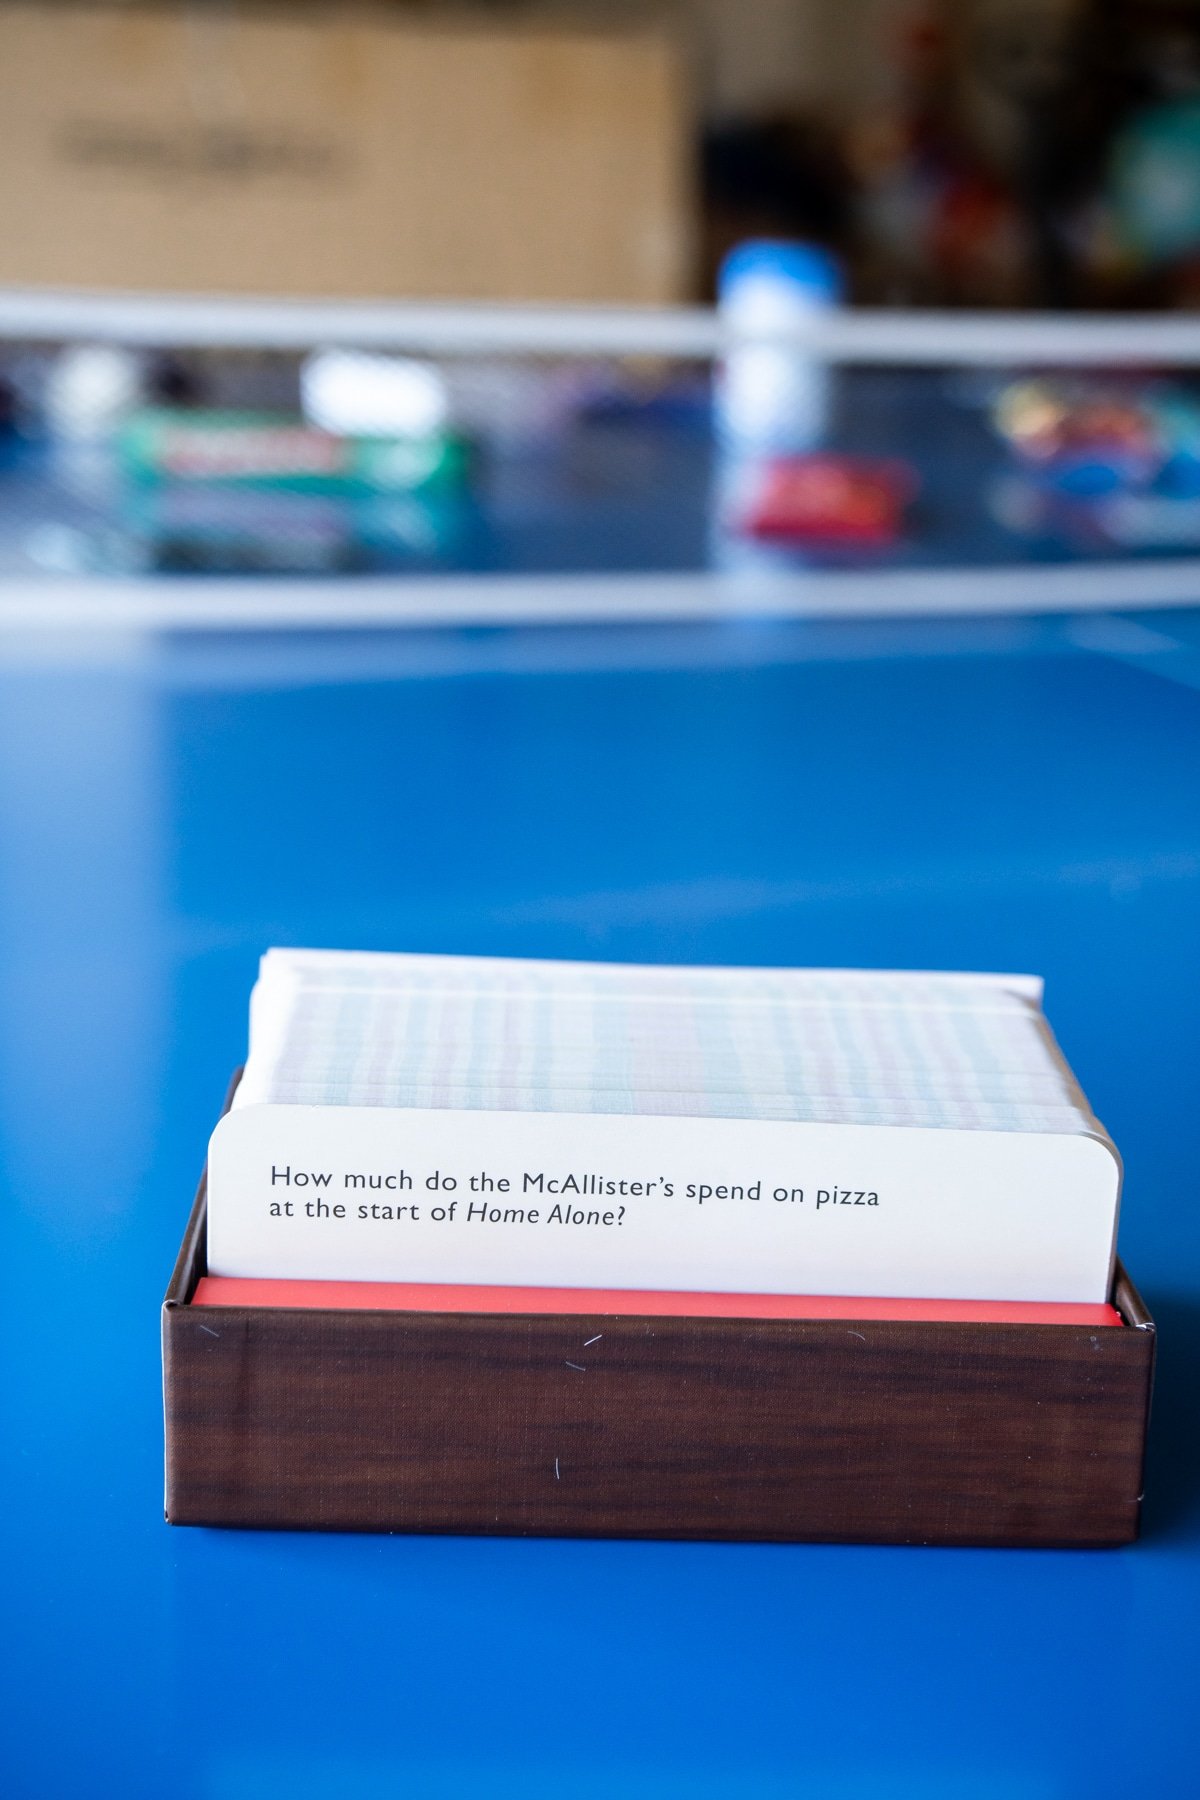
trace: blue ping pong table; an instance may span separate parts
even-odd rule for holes
[[[392,633],[7,638],[0,647],[0,1168],[3,1185],[3,1792],[19,1797],[179,1795],[179,1800],[381,1800],[478,1795],[494,1800],[791,1800],[1082,1800],[1134,1786],[1159,1800],[1200,1792],[1194,1725],[1200,1580],[1200,1213],[1194,1201],[1200,945],[1200,615],[1178,611],[1090,617],[696,624]],[[1142,1542],[1125,1552],[1078,1553],[351,1537],[169,1529],[162,1521],[158,1308],[217,1106],[242,1045],[256,957],[273,943],[633,959],[1022,969],[1046,975],[1049,1010],[1069,1057],[1127,1160],[1122,1250],[1163,1330]]]

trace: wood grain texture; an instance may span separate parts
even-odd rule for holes
[[[1129,1328],[877,1322],[299,1311],[186,1305],[205,1263],[202,1186],[163,1312],[168,1519],[176,1523],[398,1531],[1008,1545],[1113,1545],[1136,1536],[1154,1343],[1153,1325],[1123,1272],[1114,1295]]]

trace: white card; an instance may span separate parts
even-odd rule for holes
[[[208,1267],[223,1276],[1100,1302],[1109,1294],[1121,1176],[1116,1152],[1104,1137],[1086,1132],[970,1131],[731,1118],[250,1104],[228,1113],[212,1136],[209,1165]]]

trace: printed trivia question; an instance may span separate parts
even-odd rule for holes
[[[270,1186],[278,1191],[268,1207],[271,1218],[396,1219],[516,1224],[571,1223],[618,1225],[625,1223],[626,1208],[573,1208],[563,1199],[673,1199],[677,1196],[701,1206],[710,1201],[787,1204],[821,1210],[829,1206],[879,1206],[878,1191],[837,1187],[777,1186],[766,1191],[761,1180],[739,1183],[677,1182],[661,1175],[639,1179],[609,1177],[592,1173],[523,1171],[518,1178],[481,1170],[461,1178],[439,1169],[420,1177],[405,1169],[387,1173],[316,1171],[272,1164]],[[556,1201],[547,1214],[537,1205],[490,1204],[486,1198],[465,1200],[466,1196],[549,1197]],[[404,1201],[382,1197],[423,1191],[429,1198]],[[382,1196],[375,1201],[357,1198],[372,1189]],[[340,1190],[348,1199],[332,1199]],[[460,1208],[458,1194],[461,1190],[465,1202]]]

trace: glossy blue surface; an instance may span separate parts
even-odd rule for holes
[[[1194,1400],[1200,1332],[1200,1225],[1194,1171],[1200,924],[1200,619],[1163,619],[488,633],[397,637],[4,646],[0,661],[0,1173],[3,1179],[3,1661],[0,1787],[6,1796],[177,1794],[181,1800],[465,1795],[690,1800],[740,1795],[1015,1800],[1194,1795],[1200,1480]],[[271,942],[593,957],[1035,969],[1047,976],[1049,1016],[1128,1164],[1122,1250],[1164,1328],[1143,1542],[1125,1552],[1069,1553],[362,1538],[171,1530],[162,1523],[158,1308],[227,1073],[240,1055],[256,957]]]

